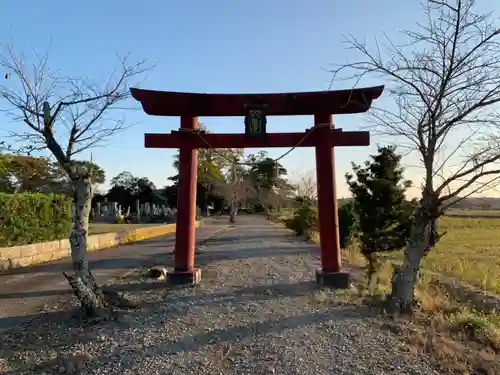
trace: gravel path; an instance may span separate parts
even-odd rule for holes
[[[127,295],[142,302],[142,308],[125,315],[120,321],[83,328],[71,319],[38,321],[3,334],[0,346],[0,373],[51,374],[61,373],[130,375],[135,374],[312,374],[407,374],[438,374],[428,360],[405,352],[396,339],[378,328],[380,319],[365,307],[336,303],[334,293],[319,290],[314,281],[314,268],[318,267],[317,247],[297,241],[285,229],[275,228],[261,217],[239,217],[239,224],[205,245],[196,262],[203,267],[202,284],[194,288],[167,289],[163,283],[143,280],[138,277],[121,281],[120,290],[128,290]],[[17,372],[7,371],[19,365],[26,369]]]

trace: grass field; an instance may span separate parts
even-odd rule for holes
[[[422,302],[419,311],[414,314],[412,326],[403,320],[395,323],[407,345],[419,351],[432,356],[437,360],[443,373],[459,374],[500,374],[500,316],[496,311],[480,312],[472,305],[463,301],[459,303],[442,290],[429,283],[430,278],[423,278],[421,283],[416,287],[416,294]],[[422,269],[451,277],[500,295],[500,222],[499,218],[457,217],[441,217],[438,224],[439,232],[448,232],[422,263]],[[379,281],[381,288],[380,292],[385,293],[389,291],[392,272],[391,262],[385,262]],[[393,254],[395,259],[402,259],[403,253]]]
[[[423,265],[424,269],[450,276],[492,292],[500,294],[500,220],[493,218],[464,218],[444,217],[439,220],[439,232],[448,231],[436,247],[429,254]]]
[[[500,210],[476,210],[456,209],[451,209],[446,212],[446,216],[454,216],[467,218],[465,217],[489,218],[495,218],[500,219]]]
[[[485,290],[500,294],[500,219],[496,217],[487,218],[483,217],[459,217],[445,216],[439,219],[438,228],[440,233],[448,232],[441,239],[437,246],[431,251],[423,262],[422,269],[454,278]],[[387,259],[395,261],[401,261],[403,257],[402,251],[386,254]],[[277,221],[292,215],[290,212],[275,214]]]
[[[500,294],[500,220],[496,218],[454,217],[447,216],[439,219],[438,228],[440,233],[448,232],[431,251],[423,262],[422,269],[452,277],[485,290]],[[387,254],[387,257],[402,261],[402,252]]]
[[[157,223],[155,224],[116,224],[96,223],[92,223],[89,227],[89,234],[91,235],[109,233],[132,229],[141,228],[149,226],[154,226],[161,225]]]

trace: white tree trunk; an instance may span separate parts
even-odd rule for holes
[[[74,276],[70,276],[63,272],[74,291],[81,304],[84,316],[88,318],[112,318],[116,313],[111,307],[130,308],[134,308],[138,306],[125,298],[121,296],[115,291],[106,287],[102,288],[96,283],[91,273],[86,259],[87,253],[87,244],[89,224],[89,216],[91,209],[91,203],[93,195],[93,186],[89,178],[72,179],[72,185],[74,190],[73,211],[73,228],[69,238],[74,272]]]
[[[93,193],[93,186],[88,177],[82,178],[72,179],[73,194],[73,228],[69,238],[74,274],[74,276],[70,276],[65,273],[64,274],[77,297],[80,301],[83,313],[85,317],[99,317],[102,310],[106,305],[102,289],[97,285],[89,269],[86,258],[87,254],[87,243],[89,224],[89,218]]]
[[[88,264],[86,260],[87,250],[87,244],[89,224],[89,218],[91,207],[91,203],[93,195],[93,187],[89,179],[79,179],[72,181],[74,191],[73,206],[73,227],[69,239],[71,250],[71,254],[75,276],[86,278],[88,277]]]
[[[392,284],[392,292],[389,301],[389,309],[393,312],[407,312],[411,311],[414,299],[414,293],[415,287],[418,281],[418,275],[420,268],[421,262],[429,246],[429,229],[427,223],[419,223],[417,222],[413,228],[410,236],[410,240],[404,251],[404,259],[403,263],[400,267],[396,267],[393,277]]]
[[[230,220],[229,218],[230,223],[235,223],[236,219],[236,201],[234,198],[231,200],[230,207]]]

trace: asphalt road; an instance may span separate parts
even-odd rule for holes
[[[44,307],[55,302],[64,295],[70,295],[72,292],[62,272],[72,270],[70,258],[63,259],[34,266],[14,269],[0,273],[0,330],[6,329],[43,314]],[[101,284],[105,283],[110,279],[122,276],[137,268],[157,264],[158,258],[173,251],[175,235],[164,236],[89,253],[88,257],[89,265],[97,282]],[[197,242],[205,239],[227,225],[227,219],[222,218],[209,221],[201,228],[196,230]]]

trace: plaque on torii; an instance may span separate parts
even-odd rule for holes
[[[267,105],[265,104],[245,104],[244,107],[247,112],[245,119],[245,135],[249,138],[262,138],[266,137],[267,131],[267,119],[266,115]]]
[[[145,148],[180,148],[179,195],[178,200],[174,270],[169,273],[169,280],[175,283],[196,283],[200,278],[200,270],[195,267],[195,240],[197,161],[197,148],[236,148],[315,147],[318,193],[318,209],[320,236],[321,268],[316,273],[317,282],[345,289],[349,286],[349,274],[342,271],[338,227],[337,201],[335,186],[334,148],[341,146],[368,146],[370,142],[369,131],[344,131],[333,126],[332,115],[362,113],[370,109],[373,100],[379,98],[383,91],[383,86],[363,88],[331,91],[262,94],[218,94],[192,93],[131,89],[133,97],[140,102],[145,113],[158,116],[180,116],[180,130],[169,133],[145,133]],[[197,120],[198,116],[240,116],[244,118],[244,132],[237,134],[231,133],[219,134],[199,132]],[[287,133],[267,133],[267,116],[314,115],[314,127],[303,132]]]

